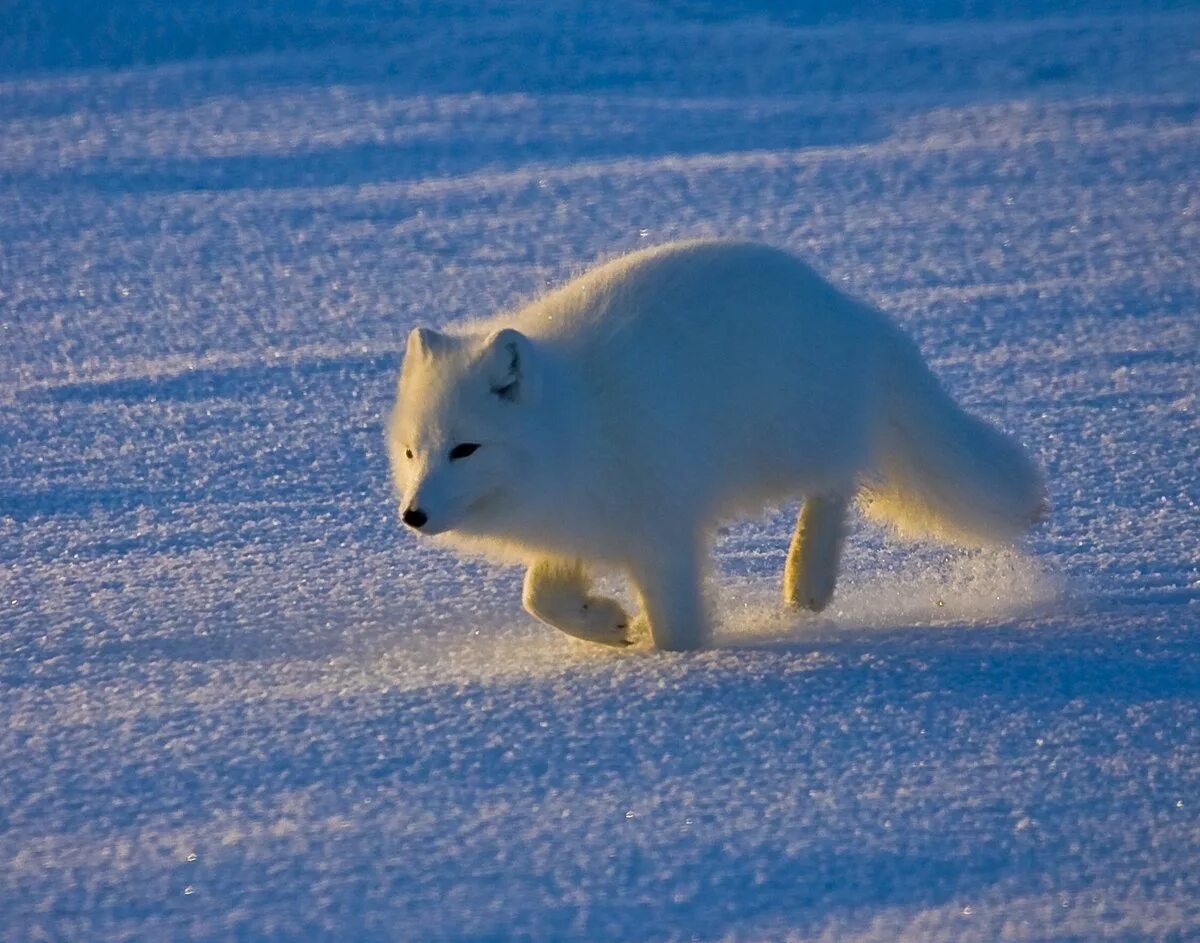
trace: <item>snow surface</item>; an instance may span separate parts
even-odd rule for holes
[[[880,3],[445,4],[300,0],[260,8],[116,0],[85,20],[76,3],[8,4],[0,34],[0,940],[595,940],[1060,941],[1200,939],[1200,28],[1200,9],[1189,3],[923,3],[914,16]],[[748,236],[786,246],[901,319],[961,400],[1018,433],[1046,464],[1055,511],[1023,556],[955,553],[898,544],[859,524],[829,617],[789,621],[774,604],[789,526],[787,509],[728,529],[718,544],[719,648],[692,657],[591,649],[533,623],[519,610],[519,573],[447,556],[403,534],[390,505],[381,427],[405,332],[523,299],[608,253],[696,233]]]

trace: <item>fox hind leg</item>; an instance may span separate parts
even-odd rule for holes
[[[836,582],[842,547],[844,541],[849,500],[841,495],[813,495],[806,499],[799,515],[785,566],[783,591],[786,604],[792,609],[805,609],[818,612],[824,609],[832,597]]]
[[[589,580],[581,561],[552,558],[542,558],[533,563],[526,572],[523,591],[523,607],[535,618],[576,638],[613,646],[629,645],[627,634],[629,618],[622,606],[614,599],[591,595]]]

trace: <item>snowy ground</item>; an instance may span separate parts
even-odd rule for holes
[[[68,31],[71,3],[13,5],[0,47],[0,940],[679,940],[995,941],[1200,939],[1200,9],[1176,3],[1124,14],[1119,3],[976,5],[977,21],[940,2],[909,23],[879,4],[820,4],[811,15],[702,3],[422,6],[389,20],[336,0],[302,0],[253,15],[222,1],[207,33],[187,9],[117,0],[104,23]],[[719,543],[720,648],[694,657],[593,650],[531,623],[518,608],[519,574],[443,556],[402,533],[389,502],[381,424],[405,332],[524,298],[606,253],[696,233],[742,234],[791,248],[904,322],[961,400],[1020,434],[1047,466],[1055,512],[1021,558],[902,547],[861,525],[830,618],[790,623],[774,606],[788,527],[786,512],[731,528]]]

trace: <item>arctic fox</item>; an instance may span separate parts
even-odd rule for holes
[[[515,312],[437,332],[419,327],[409,337],[388,432],[389,454],[403,522],[424,535],[442,535],[456,546],[526,564],[523,604],[531,615],[575,637],[612,645],[628,644],[632,621],[618,601],[592,594],[589,574],[601,566],[630,576],[653,642],[663,650],[703,648],[710,630],[701,591],[708,536],[720,519],[795,497],[804,498],[784,571],[784,599],[790,607],[820,611],[833,595],[849,503],[857,497],[868,514],[889,522],[901,533],[978,546],[1014,541],[1043,516],[1045,504],[1040,471],[1015,441],[959,408],[928,369],[913,343],[880,312],[843,294],[790,254],[750,242],[699,240],[657,246],[607,262]]]

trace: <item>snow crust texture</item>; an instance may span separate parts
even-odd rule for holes
[[[236,4],[214,3],[209,30],[171,6],[116,0],[99,21],[67,26],[66,3],[27,4],[0,33],[0,940],[413,940],[1182,941],[1200,938],[1200,112],[1200,9],[1188,4],[926,5],[915,20],[885,5],[611,5],[357,5],[301,0],[252,16]],[[1023,553],[962,554],[900,544],[858,521],[838,595],[822,618],[788,619],[776,604],[792,508],[728,527],[717,546],[718,648],[693,657],[590,649],[531,622],[519,609],[520,574],[441,554],[401,532],[386,475],[383,423],[407,331],[520,302],[606,254],[696,234],[742,236],[789,248],[902,322],[959,400],[1018,435],[1045,465],[1054,510]]]

